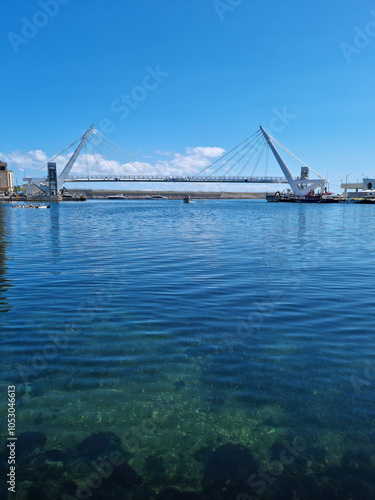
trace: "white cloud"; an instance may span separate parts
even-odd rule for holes
[[[158,149],[158,150],[155,151],[155,153],[160,155],[167,156],[171,156],[173,155],[173,151],[163,151]]]
[[[10,169],[13,168],[17,168],[21,169],[26,168],[38,168],[48,161],[47,155],[43,151],[39,150],[30,151],[26,153],[18,150],[17,151],[13,151],[7,154],[0,153],[0,158],[8,164]]]
[[[144,165],[156,171],[159,175],[170,176],[192,176],[198,173],[224,154],[225,150],[219,147],[188,147],[183,154],[170,151],[155,151],[160,155],[168,156],[168,159],[159,159],[156,163],[138,162],[134,160],[132,164],[105,158],[100,154],[83,153],[79,156],[71,172],[70,176],[99,176],[108,177],[152,173]],[[7,162],[10,169],[19,169],[21,176],[26,168],[26,175],[31,175],[36,169],[44,166],[50,158],[41,150],[28,151],[30,152],[14,151],[6,154],[0,153],[0,160]],[[213,184],[196,183],[193,190],[200,191],[274,191],[273,186],[267,185],[247,186],[241,185]],[[136,185],[121,183],[115,186],[121,189],[156,189],[155,184],[140,183]],[[60,156],[54,160],[57,164],[58,172],[61,172],[69,160],[71,154]],[[86,187],[112,189],[114,184],[102,184],[98,185],[80,184]],[[162,187],[166,189],[183,189],[184,185],[176,187],[169,184]],[[45,166],[35,177],[45,177],[47,170]],[[72,188],[76,185],[69,184],[67,189]],[[207,175],[210,170],[206,170]]]
[[[145,162],[141,163],[136,161],[125,163],[114,160],[108,160],[99,154],[95,155],[91,154],[82,154],[77,158],[70,175],[77,176],[99,175],[108,176],[133,175],[140,172],[144,173],[149,172],[145,166],[151,167],[151,165]],[[38,169],[44,166],[34,177],[45,177],[47,172],[46,163],[51,159],[47,157],[46,153],[40,150],[25,152],[16,150],[6,154],[0,152],[0,160],[8,163],[9,170],[16,169],[22,172],[25,168],[28,176]],[[71,155],[61,155],[53,160],[57,165],[58,172],[62,171],[70,159]]]
[[[185,175],[194,175],[211,164],[214,159],[221,156],[226,150],[218,147],[191,147],[186,149],[184,154],[168,152],[160,152],[160,154],[168,155],[172,156],[169,160],[158,160],[155,165],[145,162],[134,161],[126,163],[112,159],[108,160],[103,155],[99,154],[94,155],[90,153],[82,154],[77,159],[71,172],[71,176],[119,176],[124,175],[147,174],[152,172],[148,169],[156,170],[161,175],[170,176]],[[0,157],[8,163],[10,169],[15,168],[21,171],[27,169],[27,175],[31,175],[33,171],[45,165],[49,159],[44,151],[36,150],[25,153],[21,151],[13,151],[8,154],[4,154],[0,153]],[[58,172],[61,172],[69,160],[72,155],[61,155],[53,161],[56,161]],[[46,173],[46,167],[37,174],[37,177],[43,177]]]
[[[186,151],[188,154],[210,158],[216,158],[222,155],[225,151],[225,150],[219,147],[197,147],[193,148],[187,148]]]
[[[154,168],[162,174],[167,176],[174,175],[180,175],[184,176],[197,174],[202,170],[210,165],[213,161],[213,159],[220,157],[225,151],[224,149],[217,147],[196,147],[192,148],[186,148],[185,154],[175,153],[173,158],[169,160],[159,160]]]
[[[74,165],[70,175],[75,176],[106,176],[120,176],[127,175],[146,174],[151,172],[148,168],[153,168],[149,163],[134,161],[126,163],[121,163],[120,161],[112,160],[108,160],[101,155],[85,154],[81,154]],[[63,164],[67,163],[68,159],[66,159]]]

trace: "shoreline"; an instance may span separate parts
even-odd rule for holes
[[[82,193],[89,200],[107,200],[108,196],[123,195],[126,200],[149,200],[153,196],[162,196],[171,200],[182,200],[188,194],[194,199],[248,199],[266,199],[266,193],[254,192],[255,193],[217,192],[194,192],[188,191],[184,192],[164,191],[113,191],[102,190],[98,191],[90,190],[73,190],[68,193],[79,197]],[[9,199],[0,199],[0,202],[38,202],[58,202],[75,201],[70,199],[64,199],[61,195],[57,196],[34,196],[21,197],[13,196]],[[125,201],[121,199],[117,201]]]

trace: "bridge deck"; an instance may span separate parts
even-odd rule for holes
[[[212,183],[287,183],[287,180],[283,177],[229,177],[221,176],[217,177],[201,176],[190,177],[186,176],[181,177],[177,176],[169,176],[165,177],[161,176],[144,176],[140,175],[138,176],[121,176],[117,177],[103,176],[91,176],[86,178],[79,176],[70,176],[66,178],[65,182],[190,182],[199,183],[197,182]]]

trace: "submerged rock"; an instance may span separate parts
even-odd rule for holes
[[[47,459],[55,462],[64,461],[66,454],[62,450],[52,449],[51,450],[47,450],[45,451],[45,455]]]
[[[27,431],[22,433],[18,436],[17,443],[17,454],[21,455],[26,452],[31,450],[37,447],[41,447],[46,443],[47,439],[44,433],[31,431]]]
[[[186,386],[186,382],[185,384],[184,380],[180,380],[174,383],[174,387],[178,390],[182,389],[183,388]]]
[[[75,447],[75,451],[79,454],[93,459],[103,454],[108,454],[116,450],[121,450],[121,440],[112,432],[98,432],[100,433],[93,434],[85,439]]]
[[[190,492],[179,491],[173,488],[169,488],[169,489],[164,490],[159,493],[156,498],[156,500],[205,500],[198,493]]]
[[[196,459],[205,463],[205,466],[202,479],[202,485],[203,497],[207,499],[224,500],[234,498],[243,491],[248,491],[249,489],[247,482],[248,477],[258,469],[258,465],[249,449],[241,445],[230,443],[220,446],[214,451],[204,448],[198,451],[195,455]]]
[[[143,480],[141,476],[137,474],[135,470],[131,466],[124,464],[113,467],[113,472],[108,479],[103,479],[103,488],[110,489],[112,485],[116,485],[120,486],[126,490],[132,487],[132,486],[142,484]]]

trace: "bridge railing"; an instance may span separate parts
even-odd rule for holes
[[[68,181],[82,181],[86,182],[93,181],[113,181],[123,182],[130,181],[151,181],[174,182],[241,182],[268,183],[266,182],[284,183],[288,181],[283,177],[250,177],[228,176],[156,176],[144,175],[122,176],[93,176],[84,177],[80,176],[69,176],[65,179]]]
[[[88,180],[138,180],[158,180],[162,178],[164,179],[163,177],[159,176],[148,176],[150,175],[141,176],[143,175],[133,176],[99,176],[90,175],[86,177],[80,176],[69,176],[68,175],[67,180],[77,180],[81,179]]]
[[[285,177],[251,177],[245,176],[247,177],[233,176],[227,176],[223,175],[225,176],[207,176],[193,177],[190,179],[197,180],[203,180],[201,181],[208,180],[216,180],[221,181],[219,180],[247,181],[260,182],[265,180],[272,181],[280,181],[278,182],[286,181]]]

